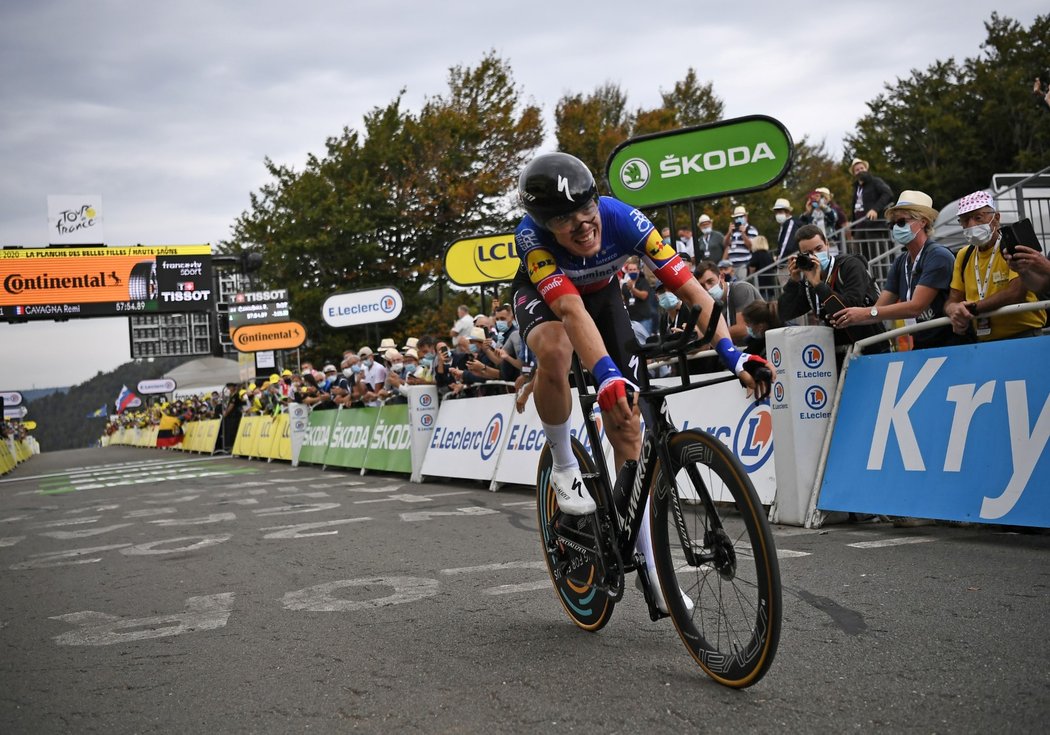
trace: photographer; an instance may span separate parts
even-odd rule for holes
[[[848,307],[870,307],[876,303],[879,292],[863,260],[857,256],[844,254],[832,257],[825,235],[818,226],[811,224],[800,227],[797,233],[798,253],[788,259],[788,280],[777,302],[777,314],[781,320],[789,320],[811,313],[830,327],[829,316]],[[859,339],[883,333],[885,329],[880,321],[869,325],[835,329],[835,345],[850,345]],[[889,342],[869,347],[868,352],[889,352]]]

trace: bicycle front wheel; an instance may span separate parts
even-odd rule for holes
[[[753,486],[736,457],[716,438],[703,431],[689,430],[673,434],[668,441],[671,469],[660,466],[655,474],[651,503],[651,527],[657,573],[672,620],[685,646],[702,669],[717,682],[730,687],[743,688],[758,682],[771,666],[779,643],[782,608],[780,575],[772,533]]]

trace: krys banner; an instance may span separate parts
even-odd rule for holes
[[[789,170],[792,152],[792,141],[786,128],[777,120],[763,116],[752,116],[639,137],[627,141],[614,150],[607,164],[607,178],[614,196],[636,207],[648,207],[765,189],[779,181]]]
[[[213,301],[212,286],[211,249],[208,245],[185,246],[64,248],[17,248],[0,250],[0,318],[45,319],[92,316],[132,315],[137,313],[203,311],[210,309]]]

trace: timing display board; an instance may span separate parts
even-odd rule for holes
[[[231,300],[228,307],[230,326],[231,332],[237,328],[250,324],[284,322],[289,321],[290,313],[287,289],[275,289],[268,291],[252,292],[235,294]]]
[[[0,318],[11,320],[120,316],[162,312],[170,313],[209,310],[213,307],[211,248],[207,245],[177,246],[92,247],[82,248],[12,248],[0,250]]]

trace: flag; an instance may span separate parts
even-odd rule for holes
[[[104,404],[103,406],[91,413],[87,415],[88,418],[103,417],[107,417],[107,406]]]
[[[137,397],[133,392],[128,389],[126,385],[122,385],[122,389],[115,402],[117,414],[121,412],[130,406],[130,405]]]

